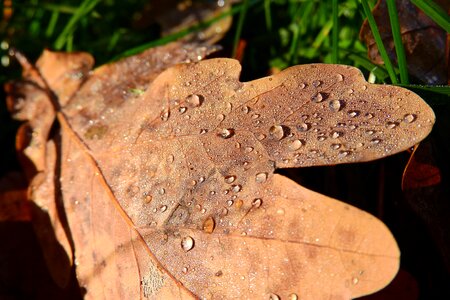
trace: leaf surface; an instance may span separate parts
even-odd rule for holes
[[[434,113],[418,96],[403,88],[368,84],[357,69],[345,66],[316,64],[292,67],[276,75],[244,83],[239,81],[240,64],[232,59],[214,59],[167,68],[170,64],[161,64],[148,73],[145,66],[130,59],[96,69],[57,113],[62,135],[53,137],[60,163],[55,168],[74,248],[79,282],[87,291],[87,298],[189,298],[195,296],[203,298],[238,298],[299,297],[306,299],[348,299],[371,293],[387,285],[398,270],[399,252],[391,233],[379,220],[349,205],[308,190],[273,171],[277,168],[285,168],[355,162],[372,160],[404,150],[423,139],[430,131],[434,122]]]

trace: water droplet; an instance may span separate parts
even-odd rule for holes
[[[322,81],[318,80],[314,80],[312,83],[312,84],[315,88],[319,87],[322,83]]]
[[[288,300],[298,300],[299,299],[297,295],[298,294],[292,293],[288,296]]]
[[[220,133],[218,135],[223,138],[226,139],[227,139],[233,136],[234,134],[234,129],[228,128],[229,129],[224,128],[226,129],[222,129]]]
[[[203,96],[195,94],[192,94],[186,97],[186,103],[191,107],[199,107],[202,103],[204,99]]]
[[[359,280],[357,277],[354,277],[352,280],[352,284],[354,285],[358,284]]]
[[[275,139],[280,140],[284,137],[285,133],[283,127],[280,125],[273,125],[275,126],[271,126],[269,130],[269,134],[275,138]]]
[[[387,122],[386,124],[386,128],[391,129],[392,129],[398,126],[398,123],[396,122]]]
[[[241,208],[243,204],[243,200],[240,199],[236,201],[236,208],[239,209]]]
[[[223,272],[220,270],[216,272],[215,275],[215,276],[219,277],[223,275]]]
[[[242,108],[242,112],[246,114],[248,114],[250,112],[250,108],[247,106],[243,106]]]
[[[228,213],[228,209],[226,208],[222,208],[220,212],[220,216],[226,216]]]
[[[187,108],[185,107],[179,107],[178,112],[179,110],[180,114],[182,114],[186,112]]]
[[[221,114],[217,115],[217,120],[219,121],[223,121],[225,119],[225,115],[224,114]]]
[[[364,132],[368,135],[372,135],[376,132],[373,130],[367,130]]]
[[[261,183],[265,182],[267,180],[268,174],[264,172],[260,172],[262,173],[257,173],[255,178],[256,182]]]
[[[363,85],[362,88],[363,90],[367,90],[367,86],[365,85]]]
[[[337,76],[337,80],[339,81],[343,81],[344,80],[344,76],[343,75],[338,73]]]
[[[231,191],[232,189],[232,192],[236,193],[241,191],[242,187],[241,185],[233,185]]]
[[[160,188],[159,190],[159,194],[162,195],[166,194],[165,193],[165,189],[164,188]]]
[[[252,202],[252,206],[256,208],[259,208],[260,207],[262,203],[262,199],[258,198],[254,199]]]
[[[225,176],[225,182],[229,184],[233,183],[235,181],[236,177],[237,176],[231,175],[227,175],[229,176]]]
[[[207,233],[212,233],[214,230],[215,226],[215,222],[214,218],[210,216],[211,217],[206,218],[204,222],[203,223],[203,227],[202,227],[204,232]]]
[[[256,136],[259,141],[261,141],[265,139],[266,137],[267,136],[263,134],[259,134]]]
[[[306,87],[306,84],[302,83],[300,83],[298,87],[302,90]]]
[[[338,157],[341,158],[347,157],[351,152],[349,151],[339,151]]]
[[[174,155],[169,155],[167,158],[167,162],[170,163],[172,163],[174,160]]]
[[[365,144],[360,142],[356,144],[356,147],[359,148],[363,147],[364,145]]]
[[[255,149],[252,147],[245,147],[244,151],[245,153],[249,153],[253,151]]]
[[[269,296],[269,300],[280,300],[280,298],[277,294],[271,293]]]
[[[366,113],[365,116],[367,119],[371,119],[375,116],[371,113]]]
[[[341,144],[331,144],[331,148],[334,150],[336,150],[340,148],[341,148]]]
[[[167,210],[167,206],[165,205],[164,205],[160,207],[160,211],[163,212],[165,212]]]
[[[348,127],[352,130],[356,129],[357,128],[359,127],[356,125],[351,125]]]
[[[195,243],[193,238],[189,236],[185,236],[181,241],[181,246],[184,251],[187,252],[193,249]]]
[[[370,141],[372,142],[370,143],[375,145],[380,143],[382,141],[379,139],[373,139]]]
[[[405,114],[403,120],[406,123],[411,123],[415,121],[416,117],[416,115],[412,114]]]
[[[233,200],[229,200],[228,199],[227,204],[230,208],[233,204],[234,203]]]
[[[331,137],[335,139],[343,135],[343,133],[338,131],[334,131],[331,133]]]
[[[324,133],[321,133],[317,138],[318,141],[321,142],[325,141],[327,139]]]
[[[253,114],[251,118],[253,119],[257,119],[261,116],[258,114]]]
[[[355,110],[352,110],[348,111],[348,116],[352,118],[357,117],[360,113],[359,111]]]
[[[197,182],[196,180],[192,180],[191,183],[192,186],[194,186],[198,183]]]
[[[183,274],[187,274],[188,272],[188,268],[187,267],[183,267],[182,272]]]
[[[160,117],[162,121],[166,121],[168,120],[170,116],[170,112],[165,110],[163,110],[160,115]]]
[[[324,94],[319,92],[320,93],[317,93],[311,97],[311,100],[316,103],[320,103],[321,102],[325,99]]]
[[[297,130],[301,132],[305,132],[309,130],[311,128],[311,124],[309,123],[302,123],[296,126]]]
[[[329,102],[329,107],[332,112],[336,112],[340,111],[340,110],[342,107],[343,101],[341,100],[333,100]]]
[[[289,146],[288,146],[291,151],[295,151],[299,149],[300,149],[303,144],[303,142],[301,140],[297,139],[289,143]]]
[[[147,203],[147,204],[151,202],[152,200],[152,196],[150,195],[146,195],[144,201],[145,199],[145,203]]]

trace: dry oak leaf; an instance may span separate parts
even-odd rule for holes
[[[447,84],[448,76],[448,54],[446,54],[447,33],[441,28],[409,0],[397,0],[396,4],[400,26],[400,30],[404,46],[408,69],[409,73],[421,81],[428,84]],[[374,7],[372,12],[379,29],[381,37],[391,60],[396,62],[397,58],[395,50],[387,5],[386,0],[379,0]],[[384,64],[380,55],[372,33],[366,19],[360,30],[360,39],[364,40],[368,48],[368,56],[373,63],[380,64]],[[439,0],[437,2],[445,12],[450,9],[450,2],[446,0],[443,1]]]
[[[306,189],[283,176],[273,173],[276,168],[283,168],[368,161],[399,152],[419,142],[429,133],[434,122],[434,113],[417,95],[403,88],[368,84],[358,69],[348,66],[316,64],[292,67],[276,75],[244,83],[239,81],[240,65],[233,59],[212,59],[189,64],[179,64],[164,71],[145,86],[145,92],[117,103],[113,100],[125,89],[114,90],[108,83],[109,78],[121,75],[104,71],[105,67],[95,70],[65,106],[57,112],[61,134],[48,142],[61,156],[59,184],[75,250],[78,281],[87,291],[86,298],[156,298],[269,299],[350,299],[375,292],[389,283],[398,270],[399,250],[389,230],[376,218],[356,208]]]

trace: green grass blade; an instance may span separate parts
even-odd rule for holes
[[[52,36],[54,32],[56,26],[60,13],[57,11],[53,11],[51,15],[51,17],[45,33],[45,36],[48,38]]]
[[[398,66],[400,71],[400,80],[402,84],[408,84],[409,82],[408,74],[406,57],[401,34],[400,30],[400,26],[398,18],[398,14],[396,6],[395,0],[387,0],[387,4],[391,27],[395,49],[397,57]]]
[[[336,0],[332,0],[332,14],[333,18],[332,39],[332,63],[336,63],[335,64],[339,63],[338,50],[338,35],[339,31],[338,18],[338,1]]]
[[[421,10],[429,17],[441,27],[448,33],[450,33],[450,18],[446,12],[432,1],[428,0],[411,0],[411,2],[415,5]]]
[[[360,0],[363,7],[364,13],[367,19],[373,35],[377,46],[379,51],[389,75],[392,83],[396,84],[398,81],[397,77],[395,73],[394,68],[389,58],[386,50],[382,41],[377,25],[369,7],[367,0]]]
[[[100,0],[84,0],[82,4],[78,7],[76,11],[70,19],[56,40],[54,44],[55,49],[60,50],[62,49],[67,41],[75,30],[78,22],[82,17],[86,15],[95,8],[99,1]]]
[[[272,23],[271,8],[270,6],[271,0],[264,0],[264,7],[265,17],[266,27],[269,32],[273,31],[272,30]]]
[[[242,5],[242,9],[240,13],[237,25],[236,32],[234,38],[232,56],[233,58],[236,57],[238,45],[241,35],[244,22],[249,5],[249,0],[244,0]]]
[[[357,64],[361,66],[368,71],[374,73],[376,77],[383,81],[387,78],[389,77],[389,75],[387,71],[383,68],[373,63],[368,59],[365,56],[359,55],[355,53],[350,53],[346,56]]]
[[[444,95],[449,96],[450,96],[450,86],[434,86],[422,85],[402,84],[396,84],[396,85],[408,88],[409,89],[426,91]],[[448,98],[447,101],[448,104],[450,102],[450,98]]]

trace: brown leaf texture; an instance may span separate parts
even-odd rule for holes
[[[57,177],[53,184],[60,192],[73,249],[78,280],[87,292],[86,299],[119,298],[166,298],[187,299],[193,297],[220,299],[243,298],[347,299],[369,294],[386,286],[398,271],[399,251],[394,239],[383,223],[365,212],[302,187],[285,177],[274,173],[274,169],[366,161],[397,153],[419,142],[429,133],[434,122],[434,113],[417,95],[403,88],[368,84],[358,69],[348,66],[316,64],[292,67],[278,74],[249,82],[239,82],[240,64],[233,59],[214,59],[172,66],[167,64],[148,72],[134,73],[136,66],[146,67],[129,59],[96,69],[69,100],[56,110],[61,132],[46,143],[56,154],[46,156],[56,167],[47,170],[47,178]],[[44,182],[35,189],[42,190],[51,185]]]
[[[402,39],[404,45],[409,75],[410,74],[414,76],[421,81],[430,84],[447,84],[448,76],[448,54],[446,54],[447,35],[444,29],[439,26],[409,0],[397,0],[396,3]],[[378,26],[383,43],[391,60],[396,62],[397,58],[394,45],[386,1],[379,0],[373,9],[372,13]],[[375,64],[383,64],[383,62],[368,23],[366,19],[361,28],[360,37],[366,44],[368,48],[368,56]],[[450,2],[438,0],[436,3],[445,11],[450,10]]]

